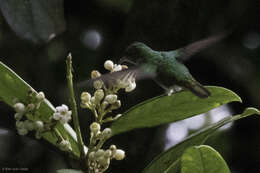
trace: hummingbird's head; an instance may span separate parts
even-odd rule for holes
[[[143,59],[146,55],[151,49],[143,43],[139,42],[135,42],[133,43],[127,47],[126,51],[125,52],[125,57],[126,57],[132,60]]]

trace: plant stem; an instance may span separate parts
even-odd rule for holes
[[[79,122],[78,118],[77,105],[75,100],[75,96],[73,86],[72,66],[72,58],[70,53],[67,57],[66,63],[67,67],[67,78],[69,93],[70,99],[70,103],[72,111],[73,124],[76,132],[77,138],[78,147],[80,151],[80,157],[81,159],[85,159],[84,145],[81,134]]]
[[[63,139],[63,137],[62,136],[56,128],[54,128],[54,130],[55,134],[58,139],[58,140],[62,141]]]
[[[102,147],[106,140],[100,140],[98,144],[96,146],[97,149],[100,149]]]

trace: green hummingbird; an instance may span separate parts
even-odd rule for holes
[[[152,49],[143,43],[139,42],[135,42],[128,47],[125,52],[124,57],[121,61],[131,62],[137,66],[137,78],[139,73],[140,78],[152,77],[156,83],[167,91],[168,95],[183,88],[191,91],[192,93],[201,98],[206,98],[210,96],[210,92],[202,85],[197,81],[193,77],[186,66],[182,62],[201,50],[205,49],[211,45],[222,39],[226,36],[226,33],[222,33],[193,43],[185,47],[170,51],[156,51]]]
[[[175,92],[183,89],[187,89],[197,96],[201,98],[206,98],[210,96],[210,92],[202,85],[197,81],[194,78],[190,73],[188,69],[182,62],[184,61],[193,55],[210,46],[225,37],[228,34],[225,32],[193,43],[182,48],[170,51],[156,51],[152,49],[143,43],[139,42],[132,43],[125,51],[123,58],[121,58],[119,63],[127,62],[135,65],[131,68],[116,72],[105,74],[100,77],[86,81],[89,84],[96,80],[100,80],[104,81],[107,85],[112,86],[117,83],[120,79],[127,81],[133,79],[138,80],[146,78],[151,78],[161,87],[166,90],[167,94],[169,95]],[[86,84],[86,82],[82,82],[81,86]]]

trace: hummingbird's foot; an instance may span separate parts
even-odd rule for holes
[[[175,85],[171,87],[166,89],[166,94],[169,96],[173,95],[172,94],[180,91],[184,89],[183,88],[177,85]]]
[[[174,93],[174,90],[171,88],[169,89],[167,89],[166,93],[169,97],[170,96]]]
[[[174,93],[178,92],[182,90],[183,90],[183,88],[177,85],[174,85],[170,87],[168,87],[164,85],[160,82],[155,79],[154,80],[160,87],[164,89],[167,95],[170,96]]]

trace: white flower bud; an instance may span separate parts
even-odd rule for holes
[[[98,70],[93,70],[91,73],[91,78],[93,79],[101,76],[100,72],[96,71]]]
[[[33,111],[31,110],[35,109],[35,105],[32,103],[31,103],[27,105],[27,110],[29,111]]]
[[[64,114],[67,110],[68,112],[68,106],[64,104],[63,104],[60,106],[56,107],[56,111],[62,113],[60,114]]]
[[[34,129],[34,123],[33,122],[29,120],[25,120],[24,123],[24,127],[28,130],[30,131]]]
[[[96,138],[99,139],[103,138],[102,137],[102,135],[100,131],[99,130],[96,134]]]
[[[35,121],[34,124],[36,129],[38,130],[42,130],[44,127],[44,123],[42,121],[38,120],[39,121]]]
[[[119,149],[117,149],[113,157],[117,160],[121,160],[125,158],[125,152],[123,150]]]
[[[91,95],[87,92],[82,92],[81,97],[81,102],[85,103],[89,103],[91,98]]]
[[[120,65],[114,64],[113,70],[114,72],[121,71],[122,70],[122,66]]]
[[[128,66],[126,65],[121,65],[122,69],[123,70],[128,69]]]
[[[60,118],[60,122],[63,124],[67,123],[71,120],[71,116],[72,112],[70,111],[68,111],[65,115]]]
[[[112,132],[110,128],[105,128],[102,132],[102,136],[106,139],[110,138],[112,136]]]
[[[103,81],[101,80],[97,80],[93,82],[93,87],[96,89],[101,89],[103,86]]]
[[[24,128],[24,122],[22,121],[16,121],[16,128],[19,129]]]
[[[55,112],[54,114],[53,112],[53,119],[55,120],[59,120],[61,118],[61,114],[59,112]]]
[[[110,149],[112,153],[112,157],[115,155],[117,148],[115,145],[111,145],[109,149]]]
[[[26,135],[28,132],[28,130],[24,128],[19,128],[21,129],[16,129],[18,130],[18,134],[24,136],[22,135]]]
[[[98,158],[98,161],[100,165],[103,165],[101,166],[105,168],[109,166],[110,162],[110,158],[102,156]]]
[[[82,103],[81,101],[80,106],[82,108],[89,108],[90,110],[90,104],[86,103]]]
[[[107,101],[103,101],[101,105],[101,108],[105,110],[109,104]]]
[[[112,151],[117,149],[118,148],[114,145],[111,145],[109,149]]]
[[[118,100],[114,103],[113,103],[111,108],[112,110],[117,109],[121,107],[121,102],[122,101]]]
[[[101,125],[95,122],[93,122],[90,126],[91,133],[92,132],[95,134],[100,131],[101,126],[100,128],[100,126]]]
[[[105,157],[109,158],[110,157],[112,156],[112,151],[109,149],[105,151],[104,156]]]
[[[15,117],[16,120],[21,120],[21,119],[23,116],[23,114],[21,113],[15,113],[14,117]]]
[[[105,98],[105,102],[106,101],[110,104],[112,104],[116,102],[117,100],[117,95],[113,94],[109,94],[111,95],[107,95]]]
[[[95,91],[94,96],[97,102],[101,101],[104,97],[104,91],[101,89],[99,89]]]
[[[96,103],[96,99],[93,95],[93,97],[91,97],[90,102],[91,104],[95,105]]]
[[[94,160],[95,158],[95,151],[94,153],[93,151],[89,153],[89,158],[90,160]]]
[[[114,65],[113,61],[109,60],[107,60],[106,62],[105,60],[104,67],[104,68],[110,71],[114,70],[113,69]]]
[[[133,91],[136,87],[136,83],[134,82],[133,82],[129,83],[129,85],[125,88],[125,92],[129,92]]]
[[[37,101],[39,101],[39,102],[44,100],[45,98],[45,96],[43,92],[39,92],[36,96]]]
[[[25,111],[25,107],[23,103],[16,103],[15,105],[14,103],[14,108],[17,113],[24,113]]]
[[[99,150],[95,152],[95,156],[96,160],[98,157],[102,157],[104,154],[105,153],[103,149],[99,149]]]
[[[71,121],[71,117],[72,111],[69,111],[67,106],[63,104],[64,105],[56,107],[56,112],[53,113],[53,119],[58,120],[60,120],[61,123],[64,124],[68,122],[70,119]]]

